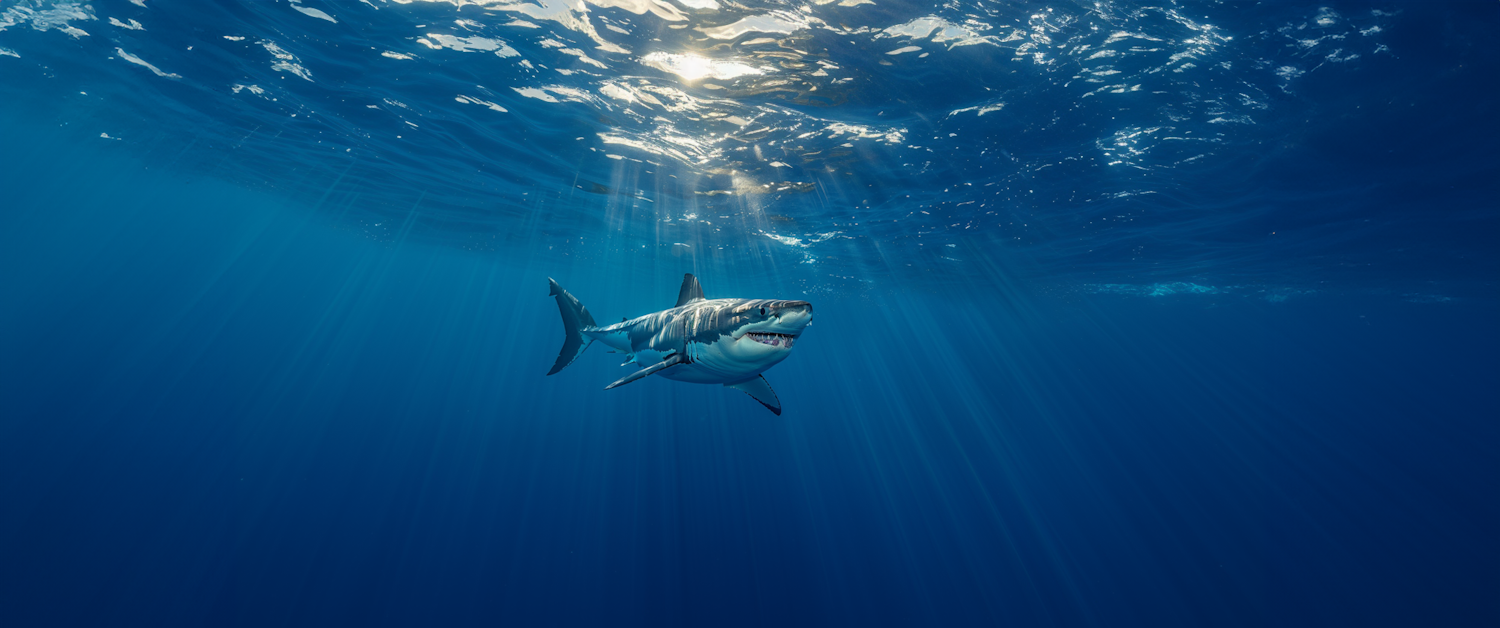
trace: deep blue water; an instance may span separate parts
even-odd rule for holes
[[[1500,333],[1500,164],[1495,2],[1034,3],[784,2],[225,2],[0,0],[0,626],[516,625],[857,626],[1491,626],[1500,624]],[[628,371],[600,346],[546,378],[563,336],[545,279],[555,277],[604,321],[670,307],[684,272],[696,273],[709,296],[809,299],[817,317],[788,360],[766,373],[786,409],[779,418],[734,390],[654,379],[601,391]]]

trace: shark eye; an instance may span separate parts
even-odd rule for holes
[[[760,313],[762,316],[766,315],[766,308],[762,307],[760,309]]]

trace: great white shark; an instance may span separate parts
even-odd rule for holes
[[[675,307],[606,326],[598,326],[586,307],[550,277],[550,295],[556,298],[566,334],[564,345],[548,376],[559,372],[571,363],[596,340],[627,356],[624,366],[635,364],[642,368],[604,387],[608,390],[653,375],[684,382],[723,385],[746,393],[779,416],[783,407],[762,373],[787,358],[796,340],[813,319],[812,305],[804,300],[706,299],[700,284],[692,274],[685,274]]]

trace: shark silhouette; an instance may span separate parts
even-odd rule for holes
[[[706,299],[698,280],[691,274],[685,274],[675,307],[607,326],[598,326],[585,306],[550,278],[550,296],[556,297],[567,337],[549,376],[568,366],[596,340],[629,357],[622,366],[636,364],[641,369],[604,387],[608,390],[654,375],[678,381],[705,384],[719,384],[745,392],[779,416],[782,405],[762,373],[788,357],[797,338],[812,321],[812,304],[800,300]]]

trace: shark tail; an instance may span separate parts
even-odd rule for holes
[[[575,360],[593,342],[593,338],[584,338],[583,329],[597,326],[594,320],[584,305],[559,285],[556,281],[549,278],[550,288],[549,296],[555,296],[560,311],[566,336],[564,344],[556,361],[547,375],[551,375],[561,371]]]

